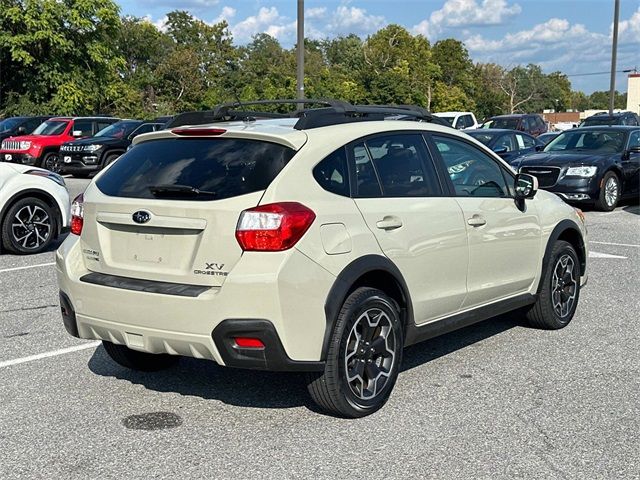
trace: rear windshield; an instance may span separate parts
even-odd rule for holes
[[[588,118],[583,122],[581,126],[594,126],[619,124],[622,123],[619,117],[601,116],[597,116]]]
[[[123,155],[96,182],[97,187],[106,195],[119,197],[142,198],[169,198],[173,200],[215,200],[233,197],[266,189],[295,153],[293,149],[278,144],[261,141],[238,139],[215,139],[203,138],[179,139],[171,138],[144,142],[136,146]]]
[[[483,128],[504,129],[517,129],[518,124],[520,120],[517,118],[496,118],[489,121],[483,125]]]
[[[489,145],[489,144],[492,140],[494,136],[494,135],[490,133],[478,132],[465,132],[485,145]]]

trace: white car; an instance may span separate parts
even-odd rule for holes
[[[71,233],[55,255],[63,320],[67,332],[79,338],[100,339],[111,359],[131,369],[154,370],[170,365],[179,355],[207,359],[229,367],[309,372],[308,390],[321,407],[340,416],[357,417],[372,413],[385,403],[399,374],[403,347],[512,310],[523,309],[533,326],[559,330],[572,320],[587,273],[586,231],[582,214],[553,194],[537,189],[537,179],[527,174],[516,175],[500,157],[464,133],[433,123],[431,114],[405,107],[351,106],[336,102],[335,106],[303,111],[298,118],[256,119],[261,113],[233,112],[221,107],[208,114],[208,125],[175,128],[136,137],[134,147],[92,181],[85,193],[73,202]]]
[[[70,199],[64,180],[61,176],[43,169],[18,164],[0,163],[0,251],[4,250],[17,254],[30,254],[42,252],[69,226],[70,216]]]
[[[453,128],[461,130],[466,129],[476,129],[480,126],[475,116],[472,112],[453,112],[442,112],[434,113],[434,115],[439,117],[443,119],[449,123]]]

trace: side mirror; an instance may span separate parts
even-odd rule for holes
[[[19,128],[18,126],[17,133],[19,135],[23,135],[27,134],[25,127],[21,126]]]
[[[498,146],[493,149],[493,152],[499,155],[504,154],[508,152],[508,148],[505,146]]]
[[[528,174],[517,174],[515,180],[515,199],[529,199],[534,197],[538,189],[538,181],[536,177]]]
[[[538,152],[543,151],[545,147],[544,145],[536,145],[535,147],[535,151]]]
[[[83,132],[80,130],[75,130],[72,132],[72,136],[78,138],[83,136]]]

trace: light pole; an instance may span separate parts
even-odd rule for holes
[[[615,82],[617,51],[618,34],[619,12],[620,2],[619,0],[615,0],[613,29],[612,48],[611,74],[610,83],[610,92],[609,111],[609,115],[612,115],[613,113],[615,98]]]
[[[297,99],[305,99],[304,86],[304,11],[304,0],[297,0]],[[302,110],[304,107],[303,103],[297,106],[297,110]]]

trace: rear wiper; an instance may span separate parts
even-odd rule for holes
[[[211,196],[215,196],[217,192],[201,190],[195,187],[187,185],[171,184],[163,184],[148,187],[150,191],[155,197],[164,196],[197,196],[202,195]]]

